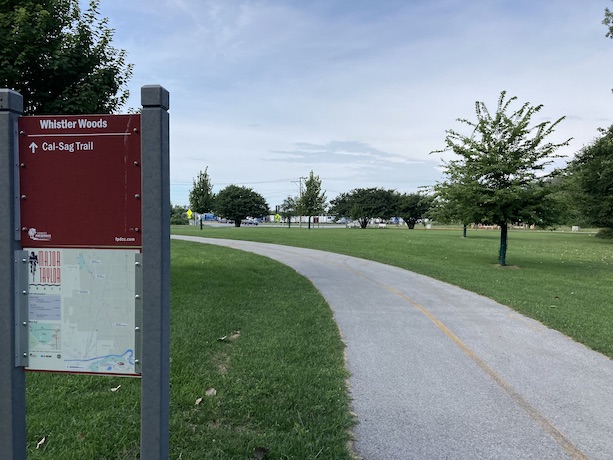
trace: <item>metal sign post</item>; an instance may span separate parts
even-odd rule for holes
[[[19,93],[6,89],[0,89],[0,267],[0,343],[0,459],[26,459],[25,373],[23,367],[16,367],[19,360],[16,355],[17,345],[16,331],[19,326],[18,296],[24,294],[16,292],[18,261],[16,257],[20,248],[18,177],[16,171],[18,167],[18,119],[23,110],[23,98]]]
[[[170,196],[169,163],[169,92],[162,87],[150,85],[141,88],[142,111],[141,115],[142,185],[142,219],[143,223],[142,246],[143,314],[141,412],[141,458],[157,460],[168,459],[169,447],[169,420],[170,300]]]

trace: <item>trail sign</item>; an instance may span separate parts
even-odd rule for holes
[[[72,116],[53,116],[19,117],[19,173],[20,183],[21,241],[28,258],[28,370],[39,370],[78,373],[97,373],[117,375],[139,375],[138,354],[141,348],[135,332],[141,326],[136,301],[142,293],[138,290],[140,270],[135,269],[142,245],[141,200],[141,154],[140,115],[94,115]]]
[[[140,114],[126,115],[40,116],[23,117],[19,118],[19,151],[22,242],[28,247],[141,247],[141,185]]]

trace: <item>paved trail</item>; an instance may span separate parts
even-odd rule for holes
[[[359,422],[355,430],[357,452],[366,460],[507,459],[512,460],[613,459],[613,361],[491,300],[438,281],[397,268],[347,256],[306,249],[252,242],[173,236],[173,238],[225,246],[263,255],[284,263],[311,280],[330,304],[346,344],[353,406]]]

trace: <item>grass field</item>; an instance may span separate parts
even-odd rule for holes
[[[507,258],[508,267],[500,267],[496,264],[499,239],[499,232],[490,230],[468,230],[468,238],[461,238],[461,229],[433,230],[409,230],[405,227],[378,229],[315,228],[247,227],[236,228],[211,225],[201,230],[196,227],[174,227],[173,232],[210,237],[243,239],[313,248],[347,254],[397,266],[445,281],[489,297],[541,322],[608,356],[613,357],[613,241],[597,239],[590,234],[565,232],[510,231]]]
[[[343,346],[329,308],[311,284],[290,269],[268,259],[227,248],[176,241],[172,245],[171,340],[171,459],[256,459],[259,446],[268,449],[265,459],[351,459],[349,430],[353,422],[349,409],[343,353]],[[211,237],[232,238],[315,248],[381,261],[443,280],[495,299],[554,328],[613,358],[613,296],[613,243],[586,234],[518,231],[511,231],[506,269],[497,266],[498,233],[493,231],[469,231],[469,238],[461,238],[461,230],[353,229],[222,228],[210,226],[202,230],[192,227],[173,227],[173,232]],[[28,459],[139,459],[140,415],[140,380],[128,378],[31,373],[27,374]]]
[[[287,267],[266,258],[230,249],[180,242],[172,242],[171,297],[171,399],[170,458],[186,460],[244,460],[256,458],[267,450],[266,459],[352,459],[349,444],[353,420],[349,408],[343,345],[329,307],[309,282]],[[27,373],[27,399],[28,459],[139,459],[140,417],[140,380],[129,378]]]

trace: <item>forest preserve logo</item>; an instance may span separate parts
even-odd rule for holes
[[[30,228],[28,231],[28,235],[32,241],[50,241],[51,239],[51,234],[48,233],[43,231],[39,231],[38,232],[36,228]]]

